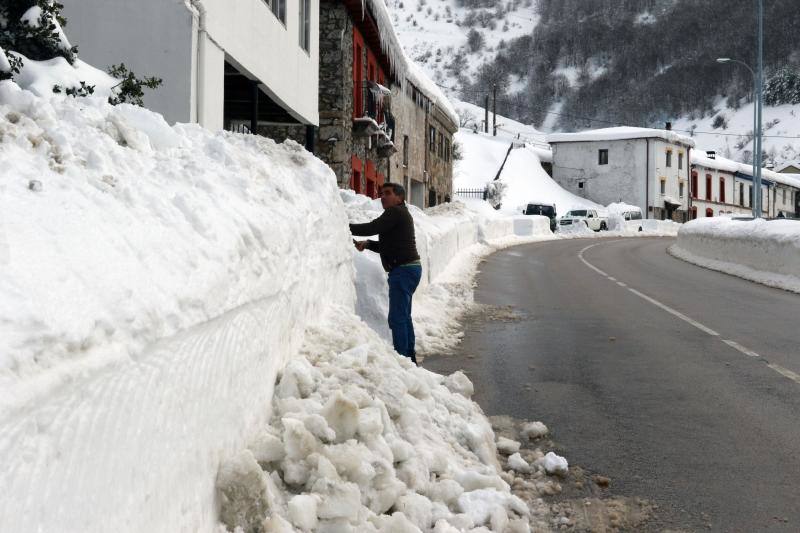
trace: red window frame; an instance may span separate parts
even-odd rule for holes
[[[713,209],[711,208],[706,208],[706,212],[705,215],[708,219],[709,218],[714,216]]]
[[[706,200],[712,200],[712,175],[710,174],[706,174],[706,195],[705,193]]]
[[[366,49],[364,39],[357,28],[353,28],[353,80],[354,84],[353,91],[354,104],[353,113],[354,118],[360,117],[364,110],[363,101],[364,71],[364,50]]]
[[[719,200],[722,204],[726,202],[725,186],[725,178],[720,176],[719,181]]]
[[[693,171],[691,177],[691,189],[690,193],[692,196],[692,198],[698,198],[698,175],[696,171]]]

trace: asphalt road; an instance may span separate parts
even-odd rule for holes
[[[500,414],[547,422],[570,462],[610,477],[615,495],[647,498],[659,506],[646,531],[800,531],[800,295],[769,288],[682,262],[665,253],[673,239],[636,238],[556,241],[515,247],[495,254],[482,263],[476,291],[477,303],[510,308],[518,316],[497,320],[498,313],[483,313],[467,321],[465,337],[457,355],[427,358],[425,366],[436,371],[466,370],[476,386],[476,400],[489,415]]]

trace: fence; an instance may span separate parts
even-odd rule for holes
[[[467,188],[465,189],[459,189],[454,192],[454,196],[459,196],[469,198],[486,199],[487,193],[485,188],[477,188],[471,189]]]

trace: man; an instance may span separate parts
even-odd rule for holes
[[[401,185],[387,182],[381,188],[381,201],[384,211],[381,216],[371,222],[362,224],[350,224],[350,231],[355,236],[369,236],[377,234],[380,240],[353,241],[358,251],[369,250],[379,253],[384,270],[388,273],[389,297],[389,306],[388,321],[395,350],[400,354],[409,358],[416,366],[415,347],[415,337],[411,315],[412,297],[420,281],[422,272],[420,260],[416,247],[414,225],[413,220],[405,204],[405,190]]]

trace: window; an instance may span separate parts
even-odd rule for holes
[[[691,194],[692,198],[698,198],[698,177],[697,172],[693,171],[691,177]]]
[[[719,182],[719,200],[722,204],[726,202],[725,186],[725,179],[720,177]]]
[[[705,199],[708,200],[712,200],[712,178],[711,174],[707,174],[706,177],[706,184]]]
[[[583,181],[579,181],[578,184],[578,188],[580,189],[584,189],[585,182]]]
[[[665,194],[666,182],[664,179],[660,180],[660,192],[663,196]]]
[[[672,150],[667,150],[666,153],[666,167],[672,167]]]
[[[436,130],[433,126],[429,126],[429,151],[434,152],[435,152],[436,148]]]
[[[408,166],[409,156],[409,139],[408,135],[404,135],[403,140],[403,166],[406,167]]]
[[[678,169],[682,169],[683,167],[683,162],[684,156],[683,152],[679,152],[678,157]]]
[[[705,216],[708,218],[712,217],[714,216],[713,209],[707,207]]]
[[[786,189],[782,189],[782,203],[785,204],[786,204]]]
[[[679,184],[679,197],[682,198],[683,198],[684,194],[684,182],[681,181]]]
[[[607,165],[608,163],[608,149],[600,149],[598,152],[598,164],[601,165]]]
[[[743,207],[744,205],[744,184],[740,182],[739,187],[739,205]]]
[[[286,25],[286,0],[266,0],[271,10],[276,17],[280,20],[282,24]]]
[[[311,17],[310,8],[310,0],[299,0],[300,11],[299,18],[299,43],[302,49],[309,53],[310,50],[310,15]]]
[[[748,206],[751,207],[753,206],[753,198],[754,194],[753,187],[749,185],[748,186]]]
[[[445,157],[444,156],[444,138],[443,133],[439,133],[438,152],[438,156],[441,158]]]

